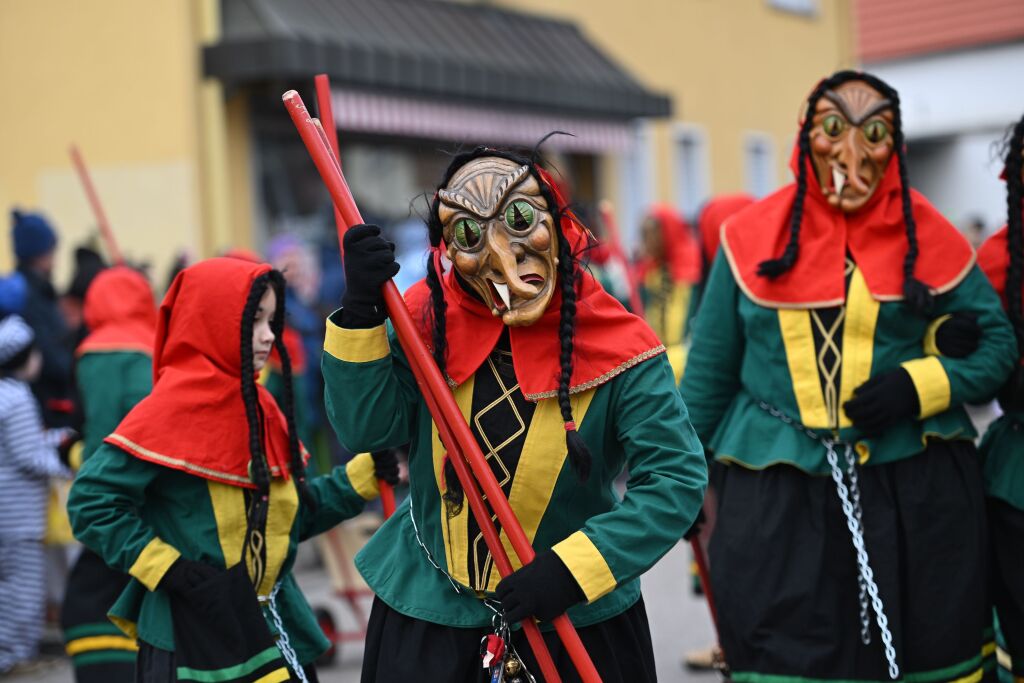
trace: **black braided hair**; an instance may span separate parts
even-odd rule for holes
[[[241,364],[241,391],[249,430],[250,476],[257,489],[250,500],[247,512],[247,525],[243,555],[248,551],[255,553],[257,542],[253,534],[264,533],[267,520],[271,475],[263,446],[264,416],[259,400],[255,377],[253,350],[253,324],[260,300],[269,286],[273,288],[277,296],[277,306],[270,323],[275,339],[274,344],[280,356],[284,387],[283,410],[288,428],[290,457],[289,468],[299,495],[304,504],[316,510],[316,502],[307,486],[305,469],[300,450],[294,415],[294,401],[290,358],[284,345],[283,334],[285,316],[284,277],[279,271],[273,270],[254,279],[242,313],[240,340]],[[261,578],[258,574],[253,580],[258,584]]]
[[[1024,314],[1022,302],[1022,279],[1024,279],[1024,228],[1022,218],[1024,191],[1021,176],[1023,163],[1022,156],[1024,149],[1024,117],[1015,124],[1011,134],[1005,159],[1005,168],[1007,191],[1007,233],[1009,256],[1009,263],[1006,280],[1006,292],[1009,316],[1014,328],[1019,346],[1024,349]]]
[[[570,383],[572,373],[577,291],[580,275],[579,262],[561,229],[561,220],[566,208],[558,205],[554,195],[534,169],[541,164],[537,149],[529,159],[511,151],[479,146],[471,151],[454,155],[438,188],[445,188],[457,171],[474,159],[487,156],[503,158],[529,167],[549,208],[558,240],[558,265],[557,272],[562,297],[559,328],[560,352],[560,372],[558,390],[558,402],[566,430],[566,444],[570,463],[580,480],[584,482],[588,479],[591,468],[591,455],[585,443],[576,430],[570,400]],[[446,306],[440,276],[431,257],[428,261],[427,284],[431,293],[431,306],[426,318],[432,329],[433,355],[439,367],[445,377],[447,347],[446,338]],[[452,464],[446,460],[444,472],[447,491],[444,496],[449,511],[461,509],[463,493]],[[440,198],[435,192],[428,217],[429,240],[432,247],[439,250],[443,237],[443,226],[439,217]]]
[[[852,81],[863,81],[892,102],[893,122],[893,144],[898,166],[904,223],[908,244],[908,248],[904,261],[904,279],[903,290],[905,303],[913,312],[924,315],[929,312],[933,304],[933,296],[928,286],[914,276],[914,270],[919,251],[915,219],[913,215],[905,154],[905,140],[903,132],[899,95],[895,89],[874,75],[864,72],[846,70],[835,73],[818,84],[808,98],[805,117],[800,130],[798,141],[798,152],[797,190],[790,217],[790,237],[781,257],[763,261],[759,264],[758,275],[775,279],[791,269],[799,256],[799,234],[807,188],[807,162],[810,157],[810,137],[816,106],[824,94],[844,83]]]

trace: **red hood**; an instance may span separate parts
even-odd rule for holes
[[[721,226],[727,218],[757,201],[750,195],[741,193],[730,195],[720,195],[708,201],[703,208],[698,221],[699,231],[706,263],[712,263],[718,250],[720,239]]]
[[[673,281],[694,284],[700,281],[702,274],[702,258],[699,244],[689,225],[668,204],[656,204],[647,216],[653,218],[660,227],[664,252],[664,262],[668,267],[669,274]],[[648,258],[638,264],[639,276],[641,280],[651,271],[661,267],[661,263]]]
[[[94,352],[134,351],[152,355],[157,315],[152,292],[146,279],[135,270],[120,265],[103,270],[93,281],[87,291],[83,311],[84,321],[90,332],[77,349],[77,355]]]
[[[232,485],[252,487],[248,473],[250,455],[248,423],[241,388],[241,318],[254,279],[271,271],[270,266],[229,258],[214,258],[196,264],[178,273],[159,309],[154,358],[154,387],[152,393],[137,405],[106,440],[145,460]],[[269,466],[275,476],[288,476],[289,445],[286,421],[272,396],[262,385],[255,385],[264,423],[263,444]]]
[[[789,237],[789,219],[796,192],[796,184],[792,183],[727,219],[722,227],[722,245],[738,284],[752,300],[766,306],[811,308],[839,305],[845,301],[845,260],[848,250],[858,265],[874,298],[883,301],[901,300],[903,296],[903,262],[908,246],[905,230],[897,159],[893,155],[873,196],[859,211],[847,214],[828,204],[819,185],[811,160],[807,160],[807,190],[801,227],[798,260],[792,269],[775,279],[759,276],[757,272],[760,262],[781,256]],[[915,268],[915,276],[937,293],[949,291],[964,278],[974,262],[974,251],[964,237],[920,194],[911,189],[911,203],[917,229],[919,253]],[[791,165],[795,173],[797,155],[795,149]]]

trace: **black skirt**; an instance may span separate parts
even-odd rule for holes
[[[488,634],[487,630],[450,627],[405,616],[375,597],[368,625],[362,672],[361,683],[409,683],[415,681],[429,681],[433,683],[486,683],[490,680],[482,666],[480,651],[481,638]],[[633,606],[616,616],[597,624],[576,629],[604,683],[640,683],[656,680],[654,656],[644,603],[641,597]],[[567,683],[580,680],[568,655],[554,632],[545,632],[544,638],[563,681]],[[512,644],[527,668],[540,683],[543,679],[523,632],[519,630],[512,633]]]
[[[723,651],[737,682],[760,680],[766,675],[807,680],[846,679],[884,681],[889,679],[879,632],[871,612],[870,644],[862,644],[856,556],[834,483],[829,476],[810,476],[790,466],[774,466],[758,472],[730,465],[720,483],[717,523],[709,548],[713,591],[717,602]],[[984,631],[990,624],[986,586],[988,549],[982,479],[974,445],[966,441],[946,442],[932,440],[924,452],[906,460],[859,469],[866,546],[890,628],[901,673],[923,682],[952,680],[979,674]]]

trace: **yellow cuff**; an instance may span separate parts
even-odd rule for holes
[[[179,551],[158,538],[153,538],[145,547],[129,570],[129,574],[141,582],[150,591],[154,591],[169,568],[180,556]]]
[[[324,344],[324,350],[333,357],[346,362],[363,363],[387,358],[390,352],[386,328],[383,324],[372,328],[360,329],[353,329],[343,328],[337,325],[328,317],[326,324],[326,332]]]
[[[951,390],[948,375],[937,357],[931,356],[905,362],[900,365],[910,374],[918,396],[921,410],[919,416],[923,420],[944,411],[949,408],[951,397]]]
[[[361,453],[352,458],[345,466],[346,474],[354,490],[365,500],[371,500],[379,497],[379,488],[372,456],[368,453]]]
[[[71,445],[68,455],[68,460],[70,469],[76,472],[80,469],[83,459],[84,441],[80,440]]]
[[[940,356],[942,355],[936,344],[936,334],[938,329],[941,325],[952,317],[952,314],[947,314],[937,318],[928,324],[925,333],[923,345],[924,354],[927,356]]]
[[[559,557],[570,571],[583,591],[588,602],[593,602],[614,590],[617,583],[605,559],[591,540],[582,531],[578,531],[551,548]]]
[[[138,647],[135,639],[124,636],[112,635],[101,635],[78,638],[67,643],[65,648],[67,656],[73,656],[87,652],[110,650],[137,651]]]

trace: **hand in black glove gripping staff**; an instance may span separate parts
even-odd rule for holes
[[[894,425],[903,420],[915,417],[920,413],[920,404],[916,389],[909,373],[904,368],[900,367],[874,376],[855,389],[853,398],[846,402],[843,407],[854,426],[866,436],[878,436]]]
[[[537,554],[534,560],[501,580],[496,588],[496,596],[501,603],[506,620],[510,623],[518,623],[533,616],[540,621],[549,621],[562,614],[570,607],[584,600],[585,595],[569,570],[554,551],[548,550]]]
[[[361,223],[352,227],[344,234],[344,265],[346,277],[346,289],[342,299],[343,325],[349,328],[369,328],[382,324],[387,317],[382,290],[383,285],[397,274],[400,268],[394,256],[395,245],[382,237],[380,227]]]

